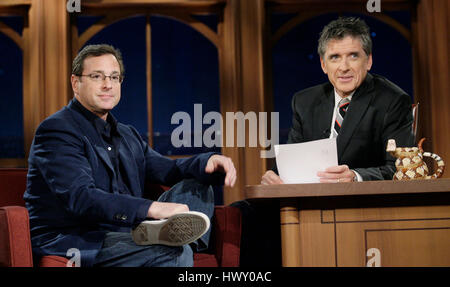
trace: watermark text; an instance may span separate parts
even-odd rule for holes
[[[66,6],[66,8],[69,13],[78,12],[78,13],[81,12],[81,0],[68,0]]]
[[[171,124],[180,125],[172,131],[171,138],[171,143],[175,148],[186,147],[202,147],[203,145],[209,148],[214,147],[259,147],[265,149],[270,147],[270,150],[263,150],[259,153],[261,158],[272,158],[275,156],[274,151],[274,145],[279,144],[279,116],[278,112],[274,112],[270,113],[270,130],[268,130],[268,112],[260,112],[257,114],[253,112],[227,112],[225,121],[226,125],[225,133],[226,137],[224,142],[224,130],[223,126],[224,122],[222,115],[213,111],[206,113],[203,117],[202,104],[194,104],[194,117],[193,122],[189,113],[180,111],[173,114],[171,120]],[[203,133],[203,125],[211,125]],[[191,137],[192,125],[194,134],[193,139],[193,144]],[[248,125],[248,134],[246,131]]]

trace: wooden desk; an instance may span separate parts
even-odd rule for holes
[[[280,200],[280,205],[283,266],[450,266],[450,179],[399,181],[382,181],[322,184],[293,184],[266,186],[247,186],[245,191],[247,200]]]

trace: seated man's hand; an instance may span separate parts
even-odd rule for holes
[[[267,185],[280,184],[284,184],[284,183],[281,179],[276,173],[271,170],[269,170],[262,176],[261,183],[263,185]]]
[[[170,202],[162,202],[154,201],[150,206],[147,215],[148,218],[161,219],[167,218],[176,214],[189,211],[189,207],[185,204],[174,203]]]
[[[338,166],[333,166],[328,168],[323,171],[319,171],[316,175],[320,178],[320,182],[325,183],[347,182],[353,182],[356,175],[352,170],[351,171],[347,165],[340,165]]]
[[[220,155],[214,155],[209,158],[209,159],[205,168],[205,172],[208,173],[218,172],[222,172],[226,174],[225,178],[224,185],[227,186],[233,187],[236,181],[237,176],[235,167],[231,159],[228,157]]]

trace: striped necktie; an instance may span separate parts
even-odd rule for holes
[[[337,137],[338,133],[339,134],[345,115],[350,101],[347,96],[346,98],[341,99],[339,103],[338,104],[335,122],[334,125],[333,133],[333,137]]]

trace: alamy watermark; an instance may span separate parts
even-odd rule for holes
[[[366,6],[367,11],[371,13],[376,12],[381,12],[381,0],[368,0]]]
[[[71,13],[76,12],[81,12],[81,0],[68,0],[66,6],[67,12]]]
[[[275,156],[274,151],[274,145],[279,144],[279,112],[270,112],[270,131],[271,139],[268,138],[269,133],[268,126],[268,112],[259,112],[258,115],[254,112],[227,112],[225,118],[226,128],[225,132],[226,139],[223,138],[224,132],[223,126],[224,120],[220,113],[213,111],[206,113],[203,117],[202,104],[194,104],[194,117],[193,121],[188,113],[179,111],[173,114],[170,123],[180,125],[172,131],[171,138],[171,143],[175,148],[186,147],[202,147],[203,145],[207,147],[246,147],[246,127],[248,123],[248,147],[257,147],[259,141],[259,147],[264,148],[270,148],[270,150],[263,150],[259,153],[261,158],[272,158]],[[194,135],[193,144],[191,138],[192,122],[193,126]],[[203,132],[203,124],[212,125]],[[235,142],[235,133],[237,138]]]
[[[66,256],[70,258],[67,262],[66,265],[68,267],[80,267],[81,265],[81,254],[79,249],[75,248],[71,248],[67,250],[66,255]]]
[[[379,249],[377,248],[371,248],[367,250],[366,255],[367,257],[371,257],[367,260],[366,267],[381,267],[381,253]]]

